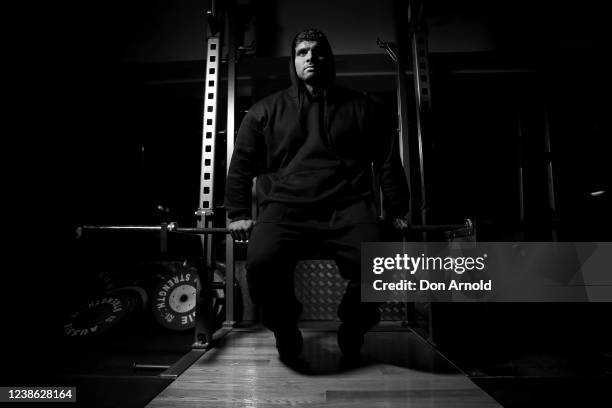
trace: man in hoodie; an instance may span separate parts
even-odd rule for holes
[[[338,331],[338,344],[344,356],[352,359],[359,356],[365,333],[380,320],[379,304],[360,302],[360,243],[381,240],[374,201],[373,172],[379,179],[387,213],[398,228],[407,226],[409,194],[403,170],[394,143],[393,133],[384,122],[376,105],[366,96],[334,85],[335,69],[330,44],[323,33],[315,29],[307,29],[297,34],[293,41],[290,68],[291,86],[256,103],[248,112],[239,129],[227,178],[225,204],[230,220],[229,229],[235,241],[249,241],[246,268],[252,300],[262,309],[262,323],[274,333],[281,360],[294,360],[301,354],[303,342],[297,323],[302,307],[294,295],[293,274],[297,261],[318,253],[335,260],[342,276],[349,281],[338,311],[342,323]],[[260,209],[256,224],[251,218],[251,187],[254,176]]]

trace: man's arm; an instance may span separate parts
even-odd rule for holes
[[[232,237],[235,241],[242,242],[248,241],[251,231],[255,224],[254,220],[248,219],[240,220],[230,222],[228,226],[229,231]]]
[[[410,194],[404,170],[399,155],[397,136],[391,127],[387,125],[390,121],[384,117],[379,104],[372,104],[371,115],[373,129],[371,130],[378,136],[373,139],[376,140],[375,156],[373,163],[375,172],[379,177],[380,186],[383,194],[385,207],[389,219],[393,221],[393,226],[398,229],[405,229],[409,227]]]
[[[251,193],[253,178],[259,174],[265,159],[265,152],[260,123],[253,113],[249,112],[243,121],[238,132],[226,180],[225,205],[230,223],[228,227],[233,238],[238,241],[246,241],[254,224],[252,220],[251,204],[252,200]]]

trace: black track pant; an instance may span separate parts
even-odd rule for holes
[[[277,331],[297,323],[302,307],[295,296],[293,277],[297,262],[302,259],[308,259],[315,254],[322,255],[324,259],[332,259],[336,261],[342,277],[348,280],[347,288],[338,310],[338,317],[344,322],[365,332],[378,322],[380,318],[379,303],[362,303],[360,297],[360,248],[362,242],[375,242],[381,240],[378,223],[363,223],[331,229],[297,226],[284,224],[264,222],[257,223],[251,234],[247,252],[247,275],[251,296],[255,304],[262,309],[262,323],[272,331]]]

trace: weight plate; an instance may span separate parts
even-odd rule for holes
[[[173,330],[186,330],[195,327],[196,300],[198,295],[198,283],[197,270],[194,268],[180,268],[160,276],[161,280],[157,284],[151,297],[151,305],[154,318],[161,325],[166,328]]]
[[[140,271],[137,264],[128,264],[114,263],[116,264],[103,265],[96,267],[97,271],[97,279],[105,292],[127,286],[135,285],[139,284],[140,278]]]
[[[118,291],[115,293],[110,293],[91,301],[81,309],[70,315],[69,319],[64,325],[64,331],[65,335],[75,338],[80,337],[92,337],[103,333],[118,325],[128,316],[133,313],[139,302],[139,295],[133,291]]]
[[[172,311],[179,313],[185,313],[190,311],[195,308],[196,300],[196,288],[192,285],[187,284],[183,284],[176,287],[171,290],[169,295],[168,304]]]
[[[145,289],[141,287],[137,286],[124,286],[110,291],[106,294],[111,294],[116,293],[122,291],[129,291],[133,292],[137,294],[138,305],[141,311],[146,310],[149,304],[149,297]]]

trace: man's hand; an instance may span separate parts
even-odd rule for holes
[[[233,239],[237,242],[244,242],[248,241],[251,231],[256,222],[250,219],[244,219],[246,220],[241,220],[230,222],[228,228]]]
[[[393,226],[395,229],[400,231],[409,230],[411,227],[409,214],[407,214],[402,217],[395,217],[393,220]]]

